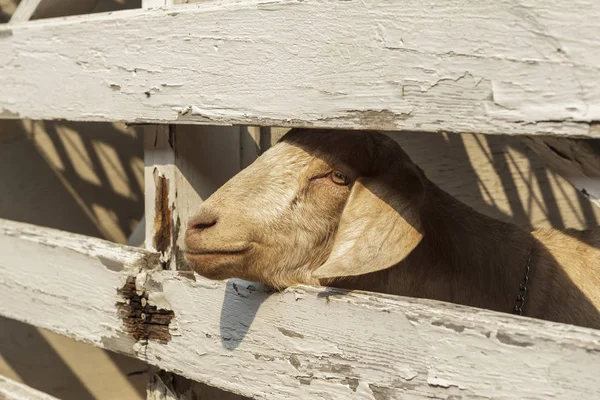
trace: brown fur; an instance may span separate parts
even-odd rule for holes
[[[279,288],[300,284],[323,284],[346,288],[433,299],[506,312],[512,311],[530,252],[531,270],[524,312],[528,316],[600,329],[600,229],[585,231],[543,229],[529,232],[517,226],[492,219],[473,210],[444,192],[428,179],[391,138],[379,133],[306,130],[292,130],[274,147],[228,182],[205,202],[190,223],[186,235],[186,259],[196,272],[213,280],[236,277],[257,281]],[[339,170],[352,180],[348,186],[336,184],[331,178],[331,170]]]

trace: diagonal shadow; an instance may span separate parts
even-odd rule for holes
[[[91,208],[95,203],[114,214],[121,232],[129,232],[143,214],[143,191],[137,182],[131,166],[131,161],[134,157],[143,158],[143,150],[141,138],[137,137],[131,138],[118,131],[109,124],[87,123],[71,123],[63,125],[77,132],[85,132],[78,136],[84,151],[80,158],[90,161],[87,167],[91,169],[99,184],[92,183],[82,178],[65,147],[66,136],[61,139],[54,123],[44,122],[44,128],[54,148],[65,168],[62,174],[65,180],[69,182],[75,191],[81,198],[84,204]],[[132,191],[133,197],[126,196],[117,192],[113,189],[104,166],[100,160],[97,149],[93,144],[94,141],[106,143],[109,147],[114,149],[122,163],[121,167],[125,174],[124,179],[127,186]],[[71,145],[72,151],[78,147]]]
[[[35,327],[8,318],[0,317],[0,354],[15,371],[23,381],[27,385],[63,400],[94,400],[94,397],[81,382],[69,367]]]
[[[131,162],[123,163],[127,183],[137,195],[133,199],[114,192],[109,184],[104,166],[97,157],[92,165],[95,175],[104,177],[100,186],[82,179],[53,124],[46,123],[49,141],[45,145],[44,151],[53,150],[60,160],[62,170],[53,172],[48,161],[28,138],[23,124],[16,121],[3,121],[0,125],[0,132],[4,132],[0,146],[0,197],[0,217],[102,238],[104,234],[82,209],[69,191],[64,186],[58,175],[70,183],[77,193],[88,205],[98,202],[108,209],[114,210],[121,220],[120,226],[126,234],[131,229],[129,222],[138,218],[143,212],[142,192],[131,166]],[[67,366],[54,368],[51,362],[37,364],[36,368],[27,368],[27,364],[32,357],[28,349],[36,349],[38,359],[54,360],[60,357],[37,329],[25,324],[10,324],[2,322],[2,335],[22,338],[24,351],[20,366],[11,359],[6,360],[26,383],[38,381],[39,388],[53,385],[66,393],[56,397],[88,399],[81,392],[80,387],[85,387]],[[142,151],[141,138],[124,134],[108,124],[76,124],[68,126],[79,133],[80,138],[89,132],[89,138],[81,138],[87,152],[94,147],[88,144],[95,140],[105,142],[112,148],[125,150],[118,152],[120,160],[129,160],[133,157],[141,157]],[[140,372],[146,369],[147,365],[137,360],[105,352],[124,374],[141,397],[145,397],[145,374]],[[50,374],[43,368],[52,369],[52,383],[43,383],[41,377]],[[5,339],[0,345],[8,343]]]
[[[228,280],[221,310],[220,323],[221,342],[223,347],[229,350],[234,350],[241,344],[249,330],[258,310],[263,302],[274,292],[262,285],[237,279]]]

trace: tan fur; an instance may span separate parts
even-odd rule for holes
[[[478,213],[444,192],[429,180],[392,139],[380,133],[307,130],[291,131],[254,163],[229,181],[206,201],[189,224],[186,234],[186,260],[197,273],[212,279],[240,278],[257,281],[279,288],[300,284],[324,285],[440,300],[506,312],[512,311],[531,252],[531,270],[524,312],[528,316],[600,329],[600,229],[585,231],[544,229],[529,232],[517,226],[501,222]],[[329,174],[334,170],[340,171],[352,180],[348,186],[336,184]]]

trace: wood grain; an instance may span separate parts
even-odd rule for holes
[[[434,0],[398,2],[291,0],[247,0],[234,2],[214,0],[170,9],[141,10],[40,21],[0,28],[0,116],[4,118],[65,119],[140,122],[301,126],[365,129],[465,132],[600,137],[600,86],[594,85],[599,73],[600,2],[592,0],[577,0],[566,9],[561,3],[533,0],[483,2],[454,0],[441,3]]]
[[[158,268],[158,258],[138,249],[15,222],[2,221],[0,233],[0,314],[136,357],[156,366],[184,377],[254,398],[379,399],[405,399],[442,398],[547,399],[597,398],[600,394],[597,377],[600,366],[600,331],[536,320],[444,303],[369,293],[355,293],[301,286],[275,294],[253,283],[236,280],[214,282],[197,277],[195,281]],[[136,342],[125,330],[115,308],[118,290],[132,273],[152,305],[173,311],[175,317],[169,327],[172,338],[167,344],[152,340]]]

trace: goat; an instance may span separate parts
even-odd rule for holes
[[[443,191],[426,177],[394,140],[379,132],[293,129],[252,164],[230,180],[204,202],[189,222],[185,238],[185,260],[198,274],[211,279],[240,278],[259,282],[280,289],[298,284],[322,285],[438,300],[505,312],[516,310],[526,316],[600,329],[600,228],[585,231],[544,229],[533,231],[480,214]]]

